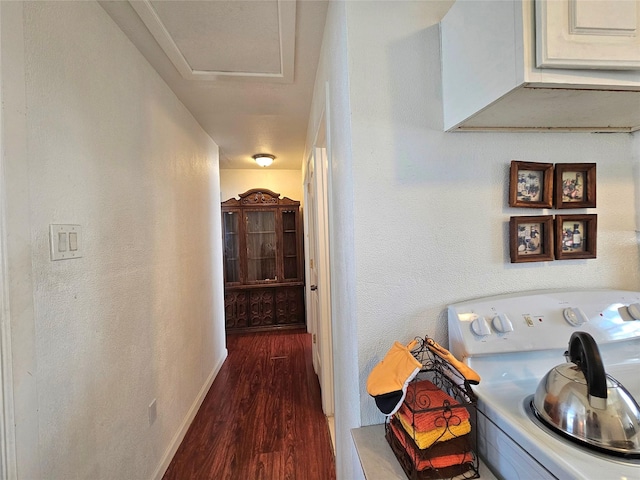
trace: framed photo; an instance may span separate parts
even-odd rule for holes
[[[581,259],[596,258],[597,236],[597,214],[583,214],[581,215],[556,215],[555,220],[555,256],[557,260],[574,259]]]
[[[596,163],[571,164],[561,163],[555,165],[555,207],[559,209],[576,208],[596,208]]]
[[[550,261],[554,259],[553,250],[553,217],[549,215],[547,216],[514,216],[510,218],[510,251],[511,263]]]
[[[509,206],[514,207],[537,208],[551,208],[553,199],[552,191],[553,187],[553,164],[547,163],[541,163],[512,161],[510,169]]]

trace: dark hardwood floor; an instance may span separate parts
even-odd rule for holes
[[[228,336],[227,343],[229,354],[176,454],[163,478],[167,480],[207,479],[318,480],[335,479],[335,463],[326,420],[321,407],[319,384],[311,363],[311,336],[305,332],[282,331],[273,333],[259,333]]]

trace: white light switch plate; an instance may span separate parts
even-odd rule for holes
[[[80,225],[66,224],[50,224],[50,252],[52,261],[76,258],[79,258],[83,256],[82,230]]]

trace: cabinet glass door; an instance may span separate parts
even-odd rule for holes
[[[225,253],[224,257],[225,261],[224,267],[225,271],[225,281],[228,283],[236,283],[241,281],[240,274],[240,260],[239,255],[240,251],[239,244],[239,212],[223,212],[224,234],[224,249]]]
[[[247,275],[247,281],[252,282],[260,281],[277,280],[276,267],[276,249],[277,245],[276,224],[276,219],[275,212],[249,211],[246,214]]]
[[[283,239],[283,269],[284,279],[296,279],[298,276],[298,243],[296,219],[296,211],[284,210],[282,213]]]

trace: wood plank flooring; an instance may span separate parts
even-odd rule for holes
[[[309,480],[335,480],[335,463],[325,416],[322,412],[318,380],[311,363],[311,334],[299,331],[229,335],[226,342],[229,354],[166,473],[162,480],[212,479]]]

